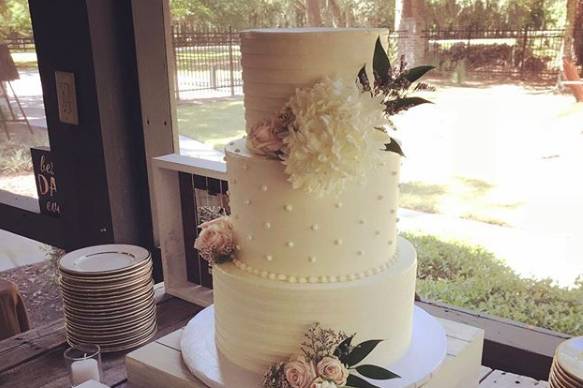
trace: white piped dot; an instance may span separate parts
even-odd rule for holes
[[[266,278],[268,276],[268,272],[266,271],[262,271],[260,274],[261,277]]]
[[[246,170],[250,169],[249,168],[248,164],[243,164],[242,167],[242,169],[246,171]]]
[[[328,277],[324,275],[322,276],[320,276],[319,281],[323,283],[327,283],[328,281]]]
[[[288,212],[291,212],[293,210],[293,206],[291,204],[288,204],[284,205],[284,210]]]
[[[254,268],[253,270],[253,274],[258,275],[260,271],[258,270],[260,269]]]
[[[357,253],[357,255],[362,256],[364,255],[364,251],[362,250],[358,250]]]
[[[286,244],[286,246],[290,248],[294,247],[294,245],[295,245],[293,241],[288,241]]]
[[[317,224],[312,224],[311,226],[311,230],[314,231],[318,231],[319,229],[319,225]]]
[[[268,186],[266,185],[262,185],[261,187],[261,191],[267,192],[266,191],[268,190]]]
[[[309,282],[312,283],[317,283],[318,281],[318,277],[314,276],[310,276],[308,279]]]
[[[335,202],[335,207],[338,208],[342,208],[343,204],[342,202],[337,202],[336,204]]]
[[[334,239],[334,244],[340,246],[338,245],[342,245],[343,242],[342,239],[336,239],[335,241]]]
[[[329,280],[330,282],[334,282],[338,281],[337,277],[333,275],[331,276],[329,276]]]
[[[363,219],[359,219],[358,223],[362,225],[365,224],[365,220]]]
[[[264,228],[267,229],[271,229],[271,223],[269,222],[265,222],[264,224]]]
[[[390,213],[393,214],[395,214],[395,209],[390,209]]]
[[[393,171],[392,170],[391,175],[396,176],[397,175],[397,171]]]
[[[269,273],[268,278],[272,280],[275,280],[276,279],[276,275],[273,273]]]
[[[247,238],[249,241],[253,240],[253,235],[249,234],[247,237]]]
[[[378,195],[377,198],[379,200],[383,200],[384,198],[384,196],[382,195]]]
[[[316,261],[316,257],[314,256],[310,256],[309,255],[308,260],[311,263],[315,263]]]
[[[358,278],[358,274],[355,274],[353,273],[349,275],[349,279],[352,280],[356,280]]]
[[[382,233],[381,232],[380,230],[375,230],[375,235],[378,236]]]
[[[373,267],[372,269],[372,273],[375,274],[379,272],[377,267]]]
[[[338,276],[340,277],[338,278],[340,282],[345,282],[347,279],[345,275],[340,275],[342,276]]]
[[[297,278],[294,276],[290,276],[288,279],[289,282],[291,283],[295,283],[297,282]]]
[[[307,279],[304,277],[299,277],[298,280],[298,282],[303,284],[307,283]]]
[[[393,243],[392,239],[391,241],[390,239],[388,242],[388,245],[392,245]]]
[[[241,250],[241,246],[237,244],[236,246],[236,250]]]
[[[277,276],[278,280],[282,280],[283,281],[287,279],[287,276],[284,274],[280,274]]]
[[[270,262],[273,261],[273,256],[269,255],[265,255],[265,259]]]
[[[248,199],[244,201],[244,204],[247,205],[251,205],[252,201],[249,199]]]

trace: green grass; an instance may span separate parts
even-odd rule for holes
[[[245,126],[243,104],[243,100],[223,100],[219,101],[211,101],[200,103],[194,103],[182,104],[178,106],[178,126],[180,134],[204,143],[211,144],[215,149],[220,150],[230,141],[241,137],[245,132]]]
[[[583,335],[583,278],[579,278],[575,287],[571,289],[558,287],[549,280],[537,280],[522,278],[502,261],[484,248],[457,241],[443,240],[433,236],[406,233],[404,237],[410,240],[417,248],[419,264],[417,286],[417,291],[421,297],[473,310],[572,335]]]
[[[399,205],[404,208],[430,213],[439,213],[439,204],[444,195],[447,193],[447,187],[443,185],[429,184],[422,182],[415,181],[413,182],[402,183],[400,186],[400,192]]]

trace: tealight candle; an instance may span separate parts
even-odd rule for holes
[[[71,376],[73,385],[80,385],[86,381],[91,380],[100,381],[99,367],[98,362],[96,359],[89,358],[84,360],[74,361],[71,364]]]
[[[84,344],[71,347],[65,351],[64,355],[70,374],[70,378],[72,386],[77,386],[89,380],[93,380],[99,382],[101,381],[101,366],[100,347],[97,345]]]

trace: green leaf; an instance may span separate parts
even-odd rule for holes
[[[363,388],[381,388],[377,386],[372,384],[365,380],[355,375],[351,374],[350,374],[347,379],[346,387]]]
[[[400,378],[400,376],[384,368],[378,366],[366,364],[367,365],[361,365],[356,367],[356,370],[363,376],[377,380],[387,380],[396,378]]]
[[[429,71],[435,68],[434,66],[428,65],[423,65],[421,66],[415,67],[408,70],[404,73],[404,77],[410,82],[412,83],[416,81],[422,77]]]
[[[357,83],[360,84],[360,90],[363,91],[370,91],[371,89],[370,83],[368,79],[368,77],[366,73],[366,65],[363,65],[363,66],[360,70],[357,75]]]
[[[353,340],[354,335],[348,337],[339,344],[336,348],[333,354],[339,359],[341,363],[346,364],[347,359],[350,352],[351,344],[352,338]]]
[[[386,107],[385,112],[389,115],[393,115],[402,111],[404,111],[416,106],[428,103],[433,103],[426,99],[419,97],[406,97],[404,98],[399,98],[394,100],[390,100],[384,103]]]
[[[363,342],[354,347],[348,356],[346,362],[347,366],[352,366],[358,363],[364,359],[368,354],[374,350],[379,343],[384,340],[369,340],[364,342]]]
[[[375,47],[373,58],[373,72],[375,79],[375,85],[379,86],[388,84],[392,78],[391,73],[391,65],[388,56],[381,43],[380,37],[378,37],[376,42]]]
[[[395,139],[391,138],[391,142],[385,144],[385,149],[382,151],[394,152],[402,156],[403,157],[405,157],[405,155],[400,144]]]

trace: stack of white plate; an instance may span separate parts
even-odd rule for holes
[[[117,244],[96,246],[82,249],[64,255],[59,262],[60,282],[64,304],[67,337],[67,341],[72,345],[88,343],[100,345],[103,352],[120,351],[136,347],[147,342],[156,334],[156,314],[152,275],[152,261],[149,252],[141,247]]]
[[[583,388],[583,337],[575,337],[560,344],[555,353],[549,380],[551,388]]]

